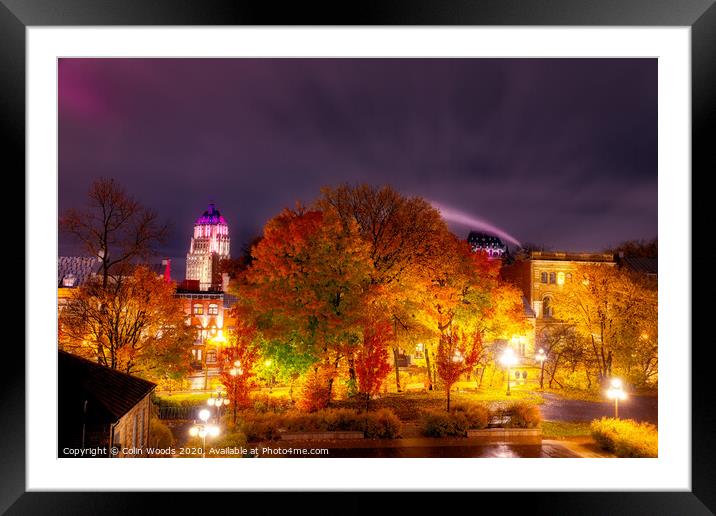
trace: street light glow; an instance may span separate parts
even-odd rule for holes
[[[210,416],[210,411],[206,409],[202,409],[199,413],[199,419],[200,419],[205,422],[208,421],[208,420]]]
[[[517,357],[516,357],[511,347],[506,348],[501,356],[500,360],[502,364],[508,367],[515,365],[517,361]]]

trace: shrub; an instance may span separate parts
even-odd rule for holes
[[[234,432],[220,437],[214,442],[210,444],[207,441],[207,448],[211,448],[217,449],[222,448],[228,449],[229,453],[220,453],[210,454],[208,449],[206,456],[209,457],[242,457],[242,456],[239,450],[243,447],[245,448],[247,443],[247,437],[241,432]],[[237,453],[231,453],[235,451]]]
[[[238,427],[241,433],[243,433],[249,442],[266,441],[276,440],[280,438],[280,434],[279,430],[282,422],[281,417],[270,413],[265,414],[256,414],[246,418],[243,418]]]
[[[510,415],[509,423],[505,426],[512,428],[535,428],[539,426],[541,422],[541,412],[538,406],[533,404],[522,402],[517,402],[507,407],[507,411]]]
[[[318,370],[309,372],[304,378],[299,390],[299,396],[295,406],[300,410],[307,412],[313,412],[326,408],[330,400],[331,391],[329,388],[330,372],[320,369]]]
[[[603,418],[592,421],[590,428],[592,436],[600,447],[615,454],[619,457],[628,457],[641,458],[658,456],[658,431],[656,426],[649,423],[642,423],[631,420],[625,420],[610,418]]]
[[[286,411],[293,407],[293,403],[288,397],[271,396],[264,394],[255,394],[251,399],[254,411],[258,413],[268,413],[266,412],[281,413]]]
[[[457,436],[462,437],[466,436],[468,427],[467,420],[463,412],[457,412],[453,411],[449,413],[441,410],[439,411],[427,411],[423,413],[420,422],[421,433],[428,437],[438,437]]]
[[[375,412],[365,413],[364,416],[366,418],[365,437],[368,438],[389,439],[401,437],[402,425],[400,420],[391,409],[381,409]]]
[[[466,404],[466,403],[454,404],[454,413],[461,413],[465,416],[468,429],[482,429],[487,427],[489,423],[491,415],[489,409],[486,405],[475,403]]]
[[[159,419],[152,417],[149,424],[149,430],[148,447],[159,448],[166,448],[171,447],[174,443],[174,437],[170,428]]]
[[[242,423],[241,428],[246,435],[249,441],[271,440],[280,438],[279,427],[291,432],[359,431],[364,432],[366,437],[384,439],[400,437],[402,426],[398,417],[390,409],[384,409],[374,412],[365,412],[361,413],[347,409],[327,409],[311,413],[289,412],[282,415],[267,414],[248,418]]]

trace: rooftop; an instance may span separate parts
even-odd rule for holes
[[[216,208],[214,203],[210,203],[208,208],[204,212],[198,219],[196,219],[195,225],[227,225],[226,221],[220,213]]]
[[[131,409],[156,387],[154,383],[110,368],[63,351],[58,351],[58,376],[60,392],[71,393],[83,392],[94,399],[114,417],[118,420]]]
[[[568,261],[597,262],[614,262],[614,255],[607,253],[576,253],[564,252],[542,251],[531,251],[530,256],[532,260]]]

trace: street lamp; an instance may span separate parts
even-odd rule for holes
[[[238,376],[242,376],[243,372],[240,361],[236,360],[234,363],[234,367],[231,368],[229,372],[233,379],[233,421],[234,427],[236,424],[237,402],[237,392]]]
[[[220,432],[219,426],[206,424],[210,417],[210,411],[207,409],[202,409],[199,413],[199,418],[203,423],[196,424],[191,427],[189,431],[190,436],[194,437],[198,436],[202,438],[202,458],[205,458],[206,444],[206,437],[208,436],[213,438],[218,436]]]
[[[221,409],[224,405],[228,405],[230,401],[228,397],[224,397],[222,392],[218,391],[216,399],[212,396],[207,400],[207,404],[213,407],[215,406],[217,410],[216,413],[216,417],[217,423],[220,422],[221,413]]]
[[[610,383],[610,387],[607,391],[607,397],[614,400],[615,406],[615,418],[618,419],[618,404],[619,400],[624,400],[628,397],[625,391],[624,391],[621,379],[613,378]]]
[[[506,395],[509,396],[511,395],[510,384],[510,367],[517,363],[517,359],[511,347],[507,347],[504,351],[500,359],[501,363],[507,368],[507,390]]]
[[[540,362],[541,364],[540,385],[540,389],[543,390],[544,365],[544,363],[546,359],[546,355],[543,349],[541,347],[536,355],[536,360]]]

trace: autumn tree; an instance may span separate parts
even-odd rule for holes
[[[238,409],[249,407],[251,402],[250,395],[251,391],[256,387],[257,366],[261,356],[261,352],[257,342],[257,331],[252,322],[245,319],[239,319],[236,328],[229,333],[227,346],[221,351],[220,360],[228,366],[221,369],[220,380],[224,386],[234,408],[234,421]]]
[[[291,346],[297,354],[309,354],[336,372],[341,359],[345,357],[346,344],[356,343],[360,328],[359,323],[369,285],[371,269],[367,246],[358,235],[356,226],[345,228],[333,210],[319,211],[299,207],[295,210],[286,210],[266,224],[263,238],[252,250],[253,261],[236,283],[240,302],[255,320],[258,328],[267,340],[278,339]],[[334,376],[328,375],[328,389],[330,393]]]
[[[393,325],[393,336],[392,349],[394,358],[396,386],[400,390],[398,359],[401,337],[408,337],[419,328],[416,312],[421,306],[414,300],[415,285],[429,281],[425,273],[444,257],[441,253],[441,242],[449,231],[439,212],[421,197],[406,197],[388,186],[378,187],[363,184],[354,186],[345,184],[335,188],[324,188],[316,206],[322,210],[330,208],[337,212],[346,232],[352,232],[356,224],[360,238],[367,244],[371,266],[370,277],[371,284],[378,287],[386,311]]]
[[[127,373],[137,374],[149,379],[162,378],[167,374],[182,376],[188,369],[192,336],[185,324],[183,308],[180,300],[174,297],[174,286],[167,283],[146,267],[137,266],[131,275],[124,277],[119,281],[112,281],[104,288],[101,278],[91,281],[79,287],[76,294],[60,313],[60,324],[62,328],[60,347],[69,352],[92,359],[103,365]]]
[[[451,390],[454,383],[458,381],[461,376],[472,370],[483,348],[482,338],[479,332],[467,333],[455,326],[451,330],[441,334],[437,348],[436,357],[436,370],[443,383],[446,392],[447,406],[447,411],[450,411]]]
[[[579,265],[573,276],[576,280],[566,283],[554,297],[555,318],[573,326],[578,334],[585,339],[600,383],[618,369],[624,370],[634,352],[648,345],[655,352],[657,348],[654,331],[657,324],[657,291],[625,270],[603,264]],[[653,340],[645,340],[640,337],[644,335],[653,335]]]
[[[389,373],[391,368],[388,359],[387,342],[391,341],[392,335],[391,324],[387,321],[381,321],[366,325],[364,331],[362,343],[358,348],[355,359],[355,368],[358,384],[358,390],[365,398],[367,411],[369,408],[370,397],[378,393],[383,381]]]
[[[145,260],[154,253],[154,247],[165,240],[168,229],[166,225],[159,222],[155,212],[143,206],[133,198],[113,179],[101,178],[92,184],[88,193],[88,205],[83,209],[69,209],[60,217],[60,230],[74,236],[83,246],[90,256],[98,257],[100,264],[101,287],[107,288],[112,274],[119,276],[125,273],[125,266],[139,260]]]

